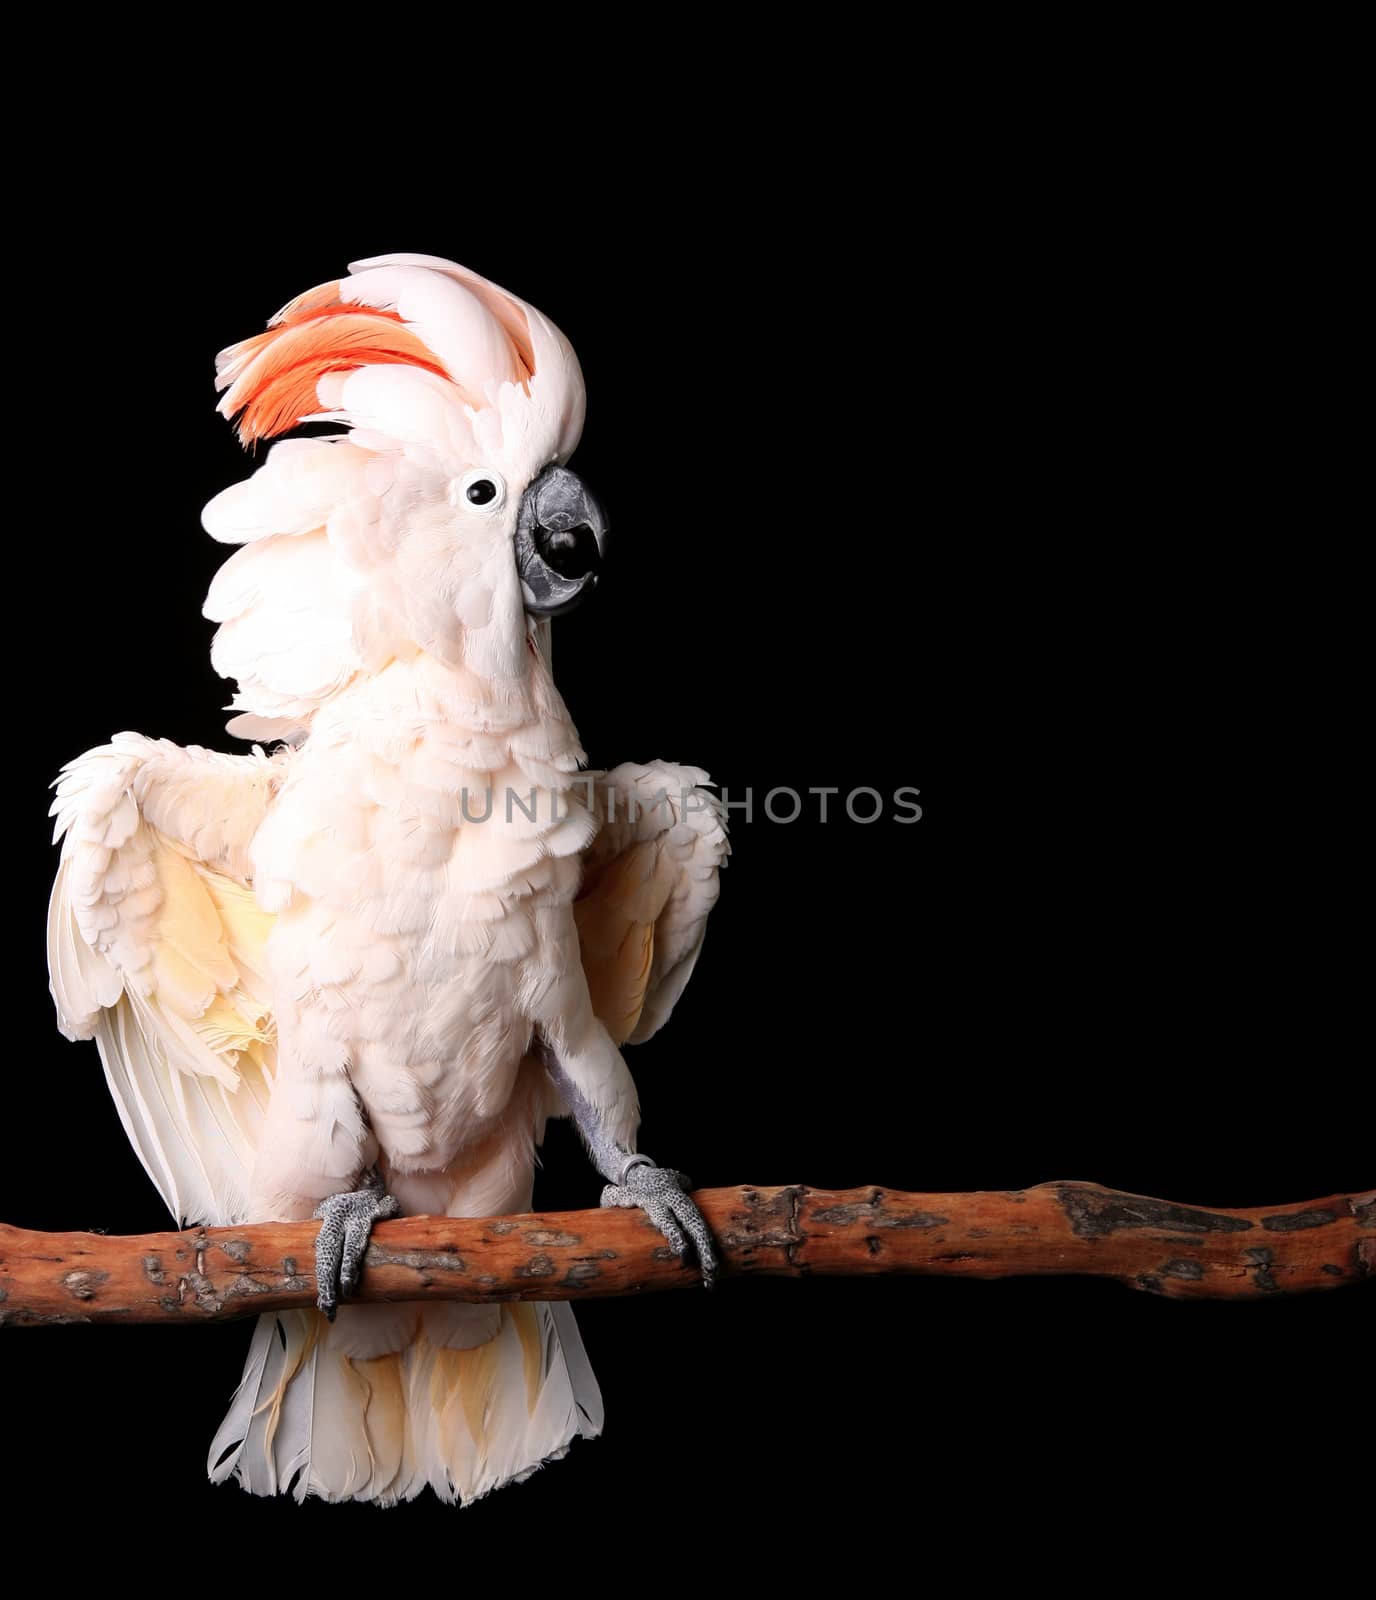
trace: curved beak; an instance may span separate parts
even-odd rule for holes
[[[552,464],[530,483],[521,499],[514,542],[515,556],[526,612],[539,616],[553,616],[569,610],[595,588],[607,538],[606,514],[576,473]]]

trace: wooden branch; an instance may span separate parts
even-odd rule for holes
[[[1279,1208],[1203,1209],[1118,1192],[1081,1182],[1051,1182],[1026,1191],[914,1194],[871,1188],[832,1192],[796,1186],[706,1190],[695,1196],[720,1245],[726,1277],[935,1273],[978,1278],[1062,1274],[1099,1276],[1172,1298],[1252,1298],[1338,1287],[1376,1275],[1376,1190]],[[317,1222],[183,1230],[134,1237],[32,1232],[0,1224],[0,1325],[21,1326],[76,1322],[181,1323],[227,1319],[315,1304],[313,1249]],[[564,1299],[688,1287],[700,1282],[696,1269],[679,1262],[644,1215],[622,1209],[480,1219],[415,1217],[380,1224],[374,1232],[359,1297],[363,1301]]]

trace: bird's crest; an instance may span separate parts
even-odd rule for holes
[[[266,331],[227,348],[217,357],[217,388],[226,390],[217,409],[228,418],[238,418],[238,437],[246,446],[281,434],[332,409],[323,403],[318,389],[323,378],[369,366],[401,363],[451,382],[460,401],[477,411],[487,404],[490,382],[514,382],[528,392],[537,365],[525,306],[492,284],[452,263],[417,257],[358,262],[349,277],[329,282],[296,297],[271,318]],[[419,310],[428,324],[428,341],[407,313]],[[420,306],[397,305],[407,295]]]

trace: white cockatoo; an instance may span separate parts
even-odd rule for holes
[[[642,1206],[677,1250],[713,1273],[712,1241],[679,1176],[636,1154],[637,1095],[618,1046],[646,1038],[664,1022],[694,967],[728,844],[702,771],[660,763],[586,775],[577,733],[550,675],[549,619],[593,586],[607,530],[599,505],[567,466],[584,422],[584,384],[569,341],[536,309],[457,264],[421,255],[372,258],[289,303],[262,332],[219,356],[220,409],[249,444],[328,418],[340,434],[281,440],[254,474],[206,506],[205,529],[238,548],[214,578],[204,610],[218,625],[212,662],[238,685],[230,731],[255,743],[249,755],[220,754],[123,732],[64,768],[53,809],[63,847],[50,912],[50,980],[63,1032],[96,1041],[129,1141],[181,1222],[231,1223],[320,1217],[319,1310],[260,1317],[240,1388],[209,1455],[212,1479],[235,1477],[251,1492],[397,1503],[430,1486],[445,1500],[472,1500],[601,1430],[601,1401],[567,1304],[342,1304],[360,1271],[372,1220],[393,1214],[490,1215],[529,1210],[535,1155],[548,1116],[573,1115],[607,1184],[602,1203]]]

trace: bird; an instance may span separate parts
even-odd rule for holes
[[[683,1176],[637,1150],[638,1096],[621,1047],[651,1037],[669,1017],[697,962],[729,848],[723,809],[704,769],[660,760],[592,771],[551,672],[551,621],[596,589],[607,551],[608,517],[592,490],[568,465],[585,422],[585,383],[570,340],[533,306],[459,263],[424,254],[374,256],[288,302],[265,327],[217,356],[218,408],[263,463],[204,507],[204,530],[233,548],[205,598],[215,670],[236,684],[228,730],[249,752],[214,751],[126,731],[62,767],[51,810],[61,850],[47,918],[50,985],[62,1033],[95,1042],[128,1141],[180,1225],[319,1219],[316,1307],[259,1316],[240,1384],[208,1454],[208,1476],[258,1494],[398,1504],[430,1491],[466,1505],[602,1432],[603,1401],[566,1302],[364,1304],[354,1300],[375,1220],[396,1215],[485,1216],[530,1211],[537,1149],[550,1119],[571,1116],[604,1183],[602,1205],[637,1207],[709,1286],[718,1271],[713,1240]]]

